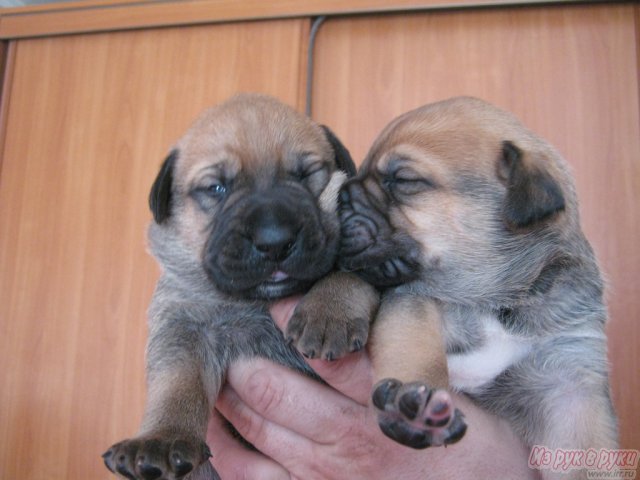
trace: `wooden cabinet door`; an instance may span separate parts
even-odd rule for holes
[[[307,20],[291,20],[22,40],[10,44],[7,86],[4,92],[4,142],[0,178],[0,422],[0,478],[57,480],[112,478],[102,464],[101,453],[114,442],[135,433],[141,418],[144,396],[144,348],[146,337],[146,309],[159,271],[145,249],[145,230],[150,217],[146,197],[165,154],[201,110],[241,90],[270,93],[295,106],[300,102],[301,56],[306,52]]]
[[[640,185],[640,146],[636,6],[611,4],[602,6],[576,6],[483,10],[335,19],[328,20],[319,31],[316,48],[313,106],[313,118],[330,125],[359,161],[383,126],[400,113],[429,102],[461,94],[481,97],[515,113],[532,129],[558,147],[573,167],[580,197],[583,226],[596,251],[608,282],[609,328],[613,394],[621,425],[621,445],[627,448],[640,447],[640,422],[637,407],[640,390],[640,296],[640,223],[638,213]]]

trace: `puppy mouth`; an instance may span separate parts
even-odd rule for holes
[[[303,292],[310,288],[316,277],[311,279],[306,277],[304,273],[294,266],[292,271],[285,266],[277,265],[270,268],[265,265],[261,267],[262,273],[257,273],[255,269],[245,269],[238,265],[236,269],[220,272],[205,266],[205,270],[213,283],[222,291],[237,297],[264,300],[272,300]]]
[[[293,277],[281,270],[275,270],[268,278],[257,285],[244,294],[256,298],[271,300],[295,294],[305,290],[311,286],[311,281],[300,280]]]
[[[269,300],[302,292],[310,287],[314,281],[328,273],[335,265],[339,239],[338,217],[319,210],[316,199],[303,186],[281,185],[269,190],[239,192],[237,200],[220,212],[213,223],[202,254],[203,267],[210,279],[219,290],[236,297]]]
[[[392,287],[407,283],[419,278],[421,270],[420,253],[421,249],[417,242],[408,235],[393,229],[386,218],[371,209],[364,213],[355,211],[351,208],[344,206],[341,212],[342,232],[339,254],[339,264],[341,269],[355,273],[371,284],[381,288]],[[365,204],[360,201],[360,209]]]
[[[288,274],[280,270],[275,270],[265,283],[274,284],[278,284],[287,281],[290,277]]]
[[[362,254],[355,257],[343,258],[339,261],[341,269],[355,273],[368,282],[377,287],[382,288],[392,287],[407,283],[419,278],[419,273],[421,269],[420,263],[410,256],[406,257],[390,257],[382,258],[375,254],[368,258],[366,249]]]
[[[344,185],[340,195],[339,213],[341,228],[341,234],[338,261],[341,270],[353,272],[371,284],[379,288],[395,287],[418,279],[422,273],[421,256],[421,246],[408,233],[396,227],[393,223],[389,211],[391,199],[377,183],[366,175],[361,175],[350,180]]]

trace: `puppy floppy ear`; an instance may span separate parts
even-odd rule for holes
[[[338,168],[346,173],[349,178],[356,175],[356,167],[349,152],[335,135],[328,127],[321,125],[327,139],[331,145],[334,152],[336,164],[337,164]]]
[[[173,150],[164,161],[156,178],[152,186],[149,196],[149,205],[154,217],[155,222],[159,224],[165,221],[170,216],[171,193],[173,181],[173,172],[175,163],[178,157],[178,150]]]
[[[544,166],[531,161],[520,148],[510,141],[505,141],[502,145],[501,155],[498,161],[498,176],[507,188],[503,209],[504,221],[510,229],[522,229],[531,227],[551,217],[565,208],[565,199],[559,184],[549,173]]]

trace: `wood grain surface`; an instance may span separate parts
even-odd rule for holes
[[[13,44],[10,91],[6,92],[6,131],[0,180],[0,411],[0,479],[54,480],[111,478],[99,455],[114,442],[136,433],[144,400],[144,347],[146,339],[146,309],[159,271],[145,249],[145,230],[150,217],[147,202],[148,191],[166,152],[201,110],[239,91],[259,91],[272,94],[295,106],[299,100],[300,64],[309,22],[294,20],[18,41]]]
[[[326,15],[346,15],[379,12],[409,11],[483,7],[501,5],[552,4],[572,3],[582,0],[294,0],[162,0],[89,0],[85,1],[66,2],[10,9],[0,9],[0,38],[6,39],[75,33],[82,33],[140,28],[285,18],[299,18]]]
[[[515,113],[533,130],[556,146],[572,165],[580,198],[583,226],[596,251],[608,282],[610,353],[614,399],[621,421],[621,444],[628,448],[640,448],[640,418],[637,407],[640,394],[640,296],[640,217],[638,213],[638,193],[640,189],[640,143],[636,17],[637,5],[608,5],[510,9],[337,19],[329,19],[318,33],[313,103],[313,117],[329,125],[351,150],[356,160],[361,161],[373,140],[387,122],[399,114],[423,104],[457,95],[479,96]]]

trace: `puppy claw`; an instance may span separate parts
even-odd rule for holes
[[[333,352],[331,351],[324,353],[323,357],[326,361],[330,361],[331,362],[337,360],[337,358]]]
[[[316,358],[316,355],[315,350],[311,349],[311,350],[304,352],[306,351],[301,351],[302,354],[305,358],[312,359]]]
[[[445,390],[431,389],[423,383],[416,382],[404,384],[396,379],[387,379],[378,383],[374,389],[372,400],[374,406],[378,411],[378,422],[383,433],[399,443],[418,449],[455,443],[463,437],[467,427],[463,415],[459,410],[454,408],[450,394]]]
[[[398,391],[402,384],[399,380],[393,379],[387,379],[380,382],[375,386],[372,398],[374,406],[380,410],[384,411],[387,406],[392,404],[393,401],[396,396]]]
[[[350,353],[356,352],[362,350],[364,346],[363,342],[359,339],[356,339],[352,341]]]

